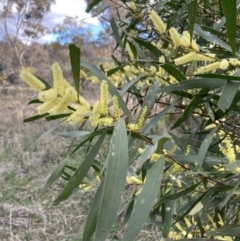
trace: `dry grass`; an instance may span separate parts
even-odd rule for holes
[[[80,190],[66,201],[56,206],[52,206],[52,202],[63,188],[65,184],[64,180],[60,180],[53,185],[50,189],[43,193],[42,189],[48,177],[58,164],[65,157],[68,141],[55,134],[59,132],[63,132],[63,130],[57,129],[52,133],[45,137],[31,153],[32,144],[54,123],[48,123],[45,121],[38,121],[24,124],[23,119],[35,114],[35,106],[27,106],[27,102],[35,95],[27,89],[19,89],[17,92],[14,88],[11,93],[5,94],[0,92],[0,113],[1,117],[0,132],[0,241],[54,241],[58,240],[63,241],[68,241],[80,240],[81,234],[83,227],[94,191],[86,192]],[[159,232],[156,228],[148,227],[140,233],[138,240],[150,241],[159,240]],[[113,227],[112,233],[109,240],[119,240],[123,233],[118,222]],[[70,161],[76,165],[81,161],[80,153],[72,157]]]

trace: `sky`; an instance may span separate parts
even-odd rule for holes
[[[101,26],[97,18],[92,18],[90,14],[85,13],[87,6],[84,0],[55,0],[56,2],[55,4],[51,6],[51,12],[48,13],[45,17],[43,24],[50,30],[57,24],[61,24],[66,16],[70,16],[73,17],[78,16],[79,21],[80,20],[84,20],[84,21],[87,25],[87,26],[91,28],[93,32],[93,34],[97,34],[101,29]],[[41,42],[50,42],[55,40],[57,36],[51,35],[53,34],[48,34],[42,38]]]

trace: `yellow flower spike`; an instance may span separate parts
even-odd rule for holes
[[[55,62],[56,63],[52,64],[53,83],[55,89],[57,89],[58,94],[63,96],[65,92],[65,90],[69,87],[71,87],[71,85],[64,79],[61,67],[60,67],[59,63]]]
[[[230,64],[234,66],[240,65],[240,61],[238,59],[234,58],[230,58],[229,61]]]
[[[73,96],[75,89],[74,91],[73,87],[68,87],[65,92],[64,96],[62,97],[60,101],[54,108],[49,111],[50,114],[53,115],[60,114],[64,112],[67,108],[68,105],[72,99],[72,94]]]
[[[101,82],[100,93],[100,114],[107,115],[108,113],[108,94],[109,94],[108,90],[108,86],[107,81],[103,81]]]
[[[216,62],[199,68],[198,69],[195,74],[201,74],[215,70],[219,68],[220,66],[220,62]]]
[[[174,59],[175,64],[178,65],[182,65],[191,61],[193,61],[196,54],[195,52],[191,52],[178,58]]]
[[[141,187],[135,194],[135,196],[137,196],[141,193],[142,189]]]
[[[188,48],[190,47],[197,52],[199,52],[199,48],[197,44],[194,40],[193,38],[191,42],[190,39],[190,35],[188,31],[184,31],[183,34],[182,39],[181,37],[182,43],[183,46]]]
[[[175,29],[177,28],[171,27],[169,30],[170,35],[173,42],[175,48],[181,46],[182,42],[182,40],[177,30]]]
[[[44,102],[56,99],[57,97],[57,90],[55,89],[51,89],[53,88],[43,91],[39,92],[38,97],[39,100]]]
[[[135,58],[134,54],[133,53],[131,48],[130,47],[129,43],[127,41],[126,45],[126,49],[128,53],[131,60],[134,60]]]
[[[130,9],[134,12],[136,12],[136,8],[137,9],[135,4],[132,0],[129,4]]]
[[[191,153],[191,147],[192,146],[188,145],[187,146],[185,154],[188,155],[192,154]]]
[[[233,144],[231,139],[229,135],[222,141],[223,142],[219,145],[220,149],[220,150],[229,161],[231,163],[237,162],[236,161],[236,156]]]
[[[221,225],[219,226],[224,226],[224,223],[222,218],[220,214],[218,212],[217,214],[219,221],[217,222]]]
[[[192,239],[193,237],[193,236],[190,232],[187,236],[187,238]]]
[[[144,123],[145,118],[147,113],[147,108],[146,105],[143,109],[140,117],[137,124],[139,129],[139,131],[142,127]]]
[[[150,74],[153,75],[157,72],[157,70],[155,66],[151,66],[149,70]]]
[[[98,125],[111,126],[113,122],[113,118],[109,117],[105,117],[98,119],[97,124]]]
[[[130,180],[132,181],[130,182],[141,185],[143,184],[142,180],[141,180],[138,178],[134,176],[130,176],[129,179]]]
[[[88,184],[80,184],[79,187],[85,191],[88,191],[92,189],[94,187],[92,185]]]
[[[138,151],[141,155],[145,150],[146,149],[139,148],[138,147]]]
[[[85,106],[80,105],[75,112],[68,117],[66,121],[70,124],[73,125],[78,124],[84,121],[85,120],[84,115],[89,113],[90,112],[89,108],[85,108],[87,107]]]
[[[158,161],[161,156],[161,154],[154,153],[150,156],[150,160],[153,161]]]
[[[88,77],[86,73],[82,70],[80,70],[80,77],[83,78],[87,78]]]
[[[47,113],[50,113],[48,112],[52,109],[59,103],[60,99],[61,98],[56,98],[55,100],[47,101],[42,104],[41,105],[37,107],[38,113],[39,115]]]
[[[210,130],[216,127],[216,124],[212,123],[214,124],[211,124],[205,127],[204,130]]]
[[[175,84],[178,83],[177,79],[172,76],[168,77],[170,78],[169,81],[171,84]]]
[[[118,119],[120,118],[120,110],[118,102],[118,100],[117,96],[113,96],[112,98],[114,110],[114,116],[117,120]]]
[[[158,31],[161,34],[165,33],[166,29],[166,25],[165,24],[159,16],[153,9],[152,11],[151,11],[149,16],[153,23],[155,27]]]
[[[187,217],[184,217],[184,220],[188,228],[192,227],[190,226],[192,225]]]
[[[229,66],[229,64],[228,60],[224,59],[220,62],[220,69],[226,70]]]
[[[100,114],[98,113],[96,113],[92,115],[89,117],[89,120],[92,126],[95,127],[99,125],[98,123],[100,116]]]
[[[214,62],[216,57],[216,54],[208,53],[196,53],[195,58],[194,56],[194,60],[199,61],[203,61]]]
[[[87,77],[86,80],[88,80],[92,82],[93,83],[98,83],[96,84],[100,83],[100,80],[95,76],[89,76],[91,77]]]
[[[126,126],[132,131],[137,132],[139,131],[138,125],[137,124],[133,124],[131,123]]]
[[[159,69],[157,73],[155,74],[159,77],[163,77],[165,74],[165,70],[163,68],[159,67]],[[159,57],[159,62],[161,63],[165,63],[165,59],[164,56],[160,56],[162,57]]]
[[[182,183],[180,179],[176,179],[177,184],[179,188],[182,188]]]
[[[40,92],[47,88],[46,87],[44,83],[42,82],[35,76],[30,72],[25,69],[21,71],[19,77],[20,75],[20,78],[34,90],[37,92]]]

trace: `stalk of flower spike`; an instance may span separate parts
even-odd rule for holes
[[[191,52],[178,58],[174,59],[175,64],[178,65],[182,65],[191,61],[193,61],[196,54],[195,52]]]
[[[153,23],[155,27],[158,31],[161,34],[165,33],[166,29],[166,25],[165,24],[159,16],[153,9],[152,11],[151,11],[149,16]]]
[[[182,45],[182,40],[177,30],[175,29],[177,28],[171,27],[169,30],[170,35],[174,45],[174,47],[178,47]]]
[[[20,73],[20,78],[34,90],[38,92],[44,91],[42,90],[46,89],[46,87],[44,83],[42,82],[35,76],[30,72],[24,69]]]

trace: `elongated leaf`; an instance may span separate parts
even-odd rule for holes
[[[133,37],[134,40],[140,45],[144,47],[150,51],[157,59],[162,56],[164,56],[164,54],[155,46],[148,42],[138,38]]]
[[[123,49],[123,46],[122,41],[119,34],[118,29],[118,25],[117,27],[115,20],[113,18],[110,20],[110,24],[113,32],[114,38],[115,36],[116,41],[121,48]]]
[[[49,115],[50,114],[46,113],[45,114],[33,116],[26,119],[24,119],[25,124],[27,122],[29,122],[34,121],[45,117]]]
[[[171,75],[175,78],[180,82],[187,79],[186,78],[178,69],[176,69],[173,65],[169,64],[162,64],[161,67],[162,68]]]
[[[221,229],[210,231],[208,233],[209,235],[220,236],[218,235],[223,236],[238,236],[239,238],[240,234],[240,229],[239,227],[237,228],[233,228]]]
[[[104,180],[102,180],[100,186],[99,186],[95,195],[92,203],[90,209],[85,225],[83,236],[82,240],[90,240],[94,233],[97,225],[98,214],[99,212],[100,203],[102,196],[103,192]]]
[[[38,99],[35,99],[31,100],[29,103],[28,101],[28,105],[35,104],[39,104],[44,103]]]
[[[212,121],[215,121],[215,118],[213,110],[210,104],[208,99],[204,99],[203,102],[204,105]]]
[[[224,112],[230,107],[232,103],[236,93],[238,90],[238,86],[240,85],[232,83],[228,81],[225,85],[224,87],[218,103],[218,107]]]
[[[125,85],[124,84],[122,88],[119,92],[122,97],[125,93],[126,93],[129,88],[130,88],[136,83],[142,79],[143,79],[148,77],[143,74],[138,75],[140,76],[136,76],[138,77],[134,79],[130,82]]]
[[[66,114],[53,115],[49,115],[44,118],[48,121],[50,121],[60,119],[67,117],[71,114],[69,113],[64,113]]]
[[[202,103],[202,98],[196,97],[189,103],[189,104],[181,115],[171,128],[172,131],[173,129],[178,127],[187,119],[198,106],[198,105]]]
[[[239,186],[240,182],[237,182],[234,186],[234,188],[232,190],[228,191],[228,192],[225,198],[221,204],[220,204],[219,208],[221,209],[227,204],[229,200],[232,196],[236,190]]]
[[[209,147],[212,141],[214,135],[219,128],[221,126],[219,125],[212,130],[211,131],[204,140],[201,145],[199,150],[198,159],[198,167],[200,168],[202,165],[204,160]]]
[[[80,65],[81,51],[79,47],[78,47],[74,44],[69,44],[69,52],[71,65],[72,71],[73,76],[76,90],[79,98],[79,94],[80,80]]]
[[[235,75],[222,75],[213,73],[199,74],[194,75],[197,76],[205,78],[205,77],[208,78],[220,79],[231,80],[240,81],[239,72],[239,70],[238,70],[233,74]]]
[[[226,18],[226,25],[228,38],[230,45],[232,49],[233,56],[235,56],[236,48],[236,31],[237,33],[236,24],[237,5],[237,4],[236,0],[221,0],[221,3],[224,14]]]
[[[195,79],[181,82],[181,83],[174,84],[170,86],[168,86],[161,88],[157,91],[161,93],[165,92],[169,92],[179,90],[186,90],[196,88],[214,88],[223,86],[226,82],[226,80],[222,79],[207,78],[204,78],[200,79]]]
[[[132,212],[128,222],[126,226],[126,229],[122,241],[133,241],[137,236],[142,226],[146,220],[148,216],[154,201],[158,193],[159,187],[161,183],[162,178],[165,165],[165,157],[163,156],[155,163],[154,164],[149,172],[144,185],[143,184],[142,190],[137,198]]]
[[[197,14],[197,9],[198,5],[197,0],[195,0],[191,1],[191,2],[187,4],[188,15],[189,25],[189,30],[191,41],[192,41],[193,32],[195,20],[197,15],[196,12]]]
[[[127,116],[132,122],[133,118],[126,105],[116,88],[113,85],[103,73],[93,64],[85,60],[81,60],[81,65],[85,67],[91,71],[99,80],[106,80],[108,83],[109,88],[109,92],[110,92],[112,96],[116,95],[118,99],[119,104],[121,108]]]
[[[57,179],[61,177],[62,174],[67,161],[67,159],[63,160],[65,161],[62,161],[51,175],[48,180],[43,189],[43,191],[44,191],[50,187]]]
[[[169,233],[173,218],[174,209],[174,205],[175,201],[173,200],[169,200],[166,204],[165,206],[166,210],[166,211],[163,224],[163,230],[162,234],[164,238],[167,238]]]
[[[94,146],[88,154],[85,159],[73,175],[60,194],[54,201],[53,204],[55,205],[68,198],[72,193],[75,188],[79,186],[79,185],[82,181],[86,175],[94,160],[100,149],[105,137],[106,133],[105,131],[100,137],[96,144]]]
[[[196,188],[201,182],[196,183],[198,184],[194,184],[194,185],[189,187],[184,190],[177,193],[171,194],[166,195],[161,198],[154,206],[154,208],[155,208],[159,207],[162,203],[168,200],[175,200],[186,195],[191,192],[195,189],[196,189]]]
[[[63,137],[70,138],[82,136],[87,135],[91,133],[90,131],[73,131],[69,132],[63,133],[58,133],[58,135]]]
[[[147,108],[147,111],[145,117],[147,117],[151,111],[153,106],[155,103],[157,95],[158,94],[157,91],[159,88],[159,82],[157,82],[153,85],[152,85],[148,92],[146,97],[145,98],[143,103],[142,106],[141,112],[139,113],[138,120],[140,119],[142,112],[144,108]]]
[[[231,47],[226,43],[222,40],[216,36],[208,32],[202,30],[202,29],[199,25],[195,23],[194,26],[194,30],[203,38],[211,43],[216,44],[231,52]],[[228,0],[224,0],[226,1]]]
[[[158,145],[158,140],[159,142],[160,137],[157,137],[152,140],[153,144],[153,145],[150,146],[146,148],[146,149],[141,155],[138,159],[137,167],[141,167],[147,160],[156,150]]]
[[[164,109],[151,119],[149,123],[146,125],[142,131],[143,136],[144,135],[148,134],[151,129],[156,126],[157,122],[169,112],[179,101],[179,98],[178,100],[174,102],[170,105],[168,106]]]
[[[92,9],[92,8],[98,4],[98,3],[102,1],[103,0],[93,0],[87,7],[86,12],[89,13]]]
[[[128,164],[128,141],[125,123],[124,119],[120,119],[116,124],[114,129],[107,159],[107,168],[103,190],[103,192],[100,206],[97,224],[95,241],[104,241],[107,237],[111,230],[111,228],[116,217],[120,205],[122,192],[125,186]]]

